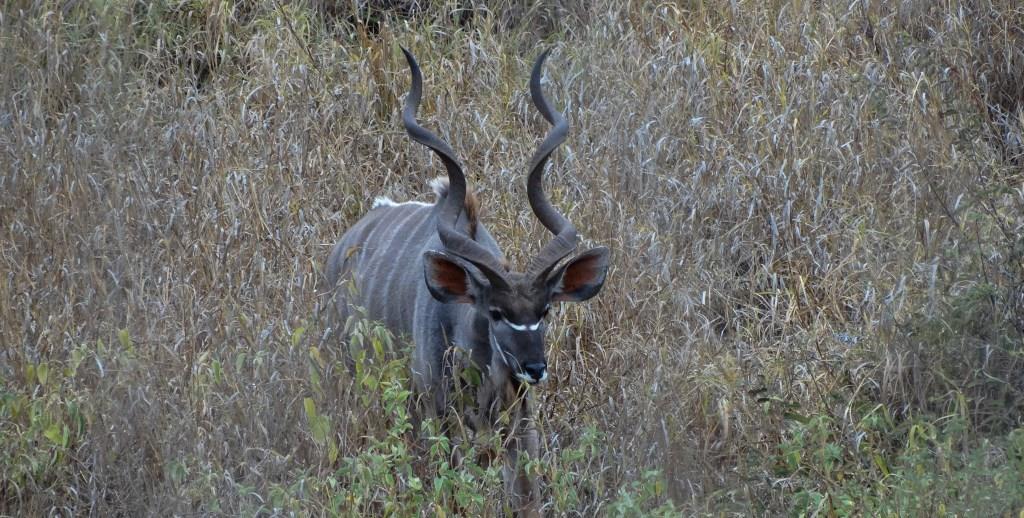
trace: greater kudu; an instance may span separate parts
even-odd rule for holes
[[[513,508],[524,514],[536,514],[539,507],[539,483],[516,466],[519,451],[537,458],[538,440],[533,422],[529,387],[548,378],[545,348],[546,317],[552,302],[587,300],[600,292],[610,260],[607,247],[592,248],[564,262],[577,246],[576,228],[550,204],[541,187],[546,159],[566,138],[568,125],[563,116],[551,108],[540,89],[542,67],[548,52],[541,54],[533,68],[530,81],[531,99],[552,128],[532,158],[527,184],[528,201],[535,215],[554,236],[530,262],[524,273],[510,270],[494,237],[477,221],[475,196],[467,194],[466,179],[451,146],[418,124],[415,115],[422,95],[422,76],[414,57],[403,48],[413,78],[401,118],[410,137],[434,151],[447,168],[448,177],[431,182],[438,199],[432,204],[417,202],[398,203],[379,197],[370,211],[345,233],[330,255],[327,265],[328,282],[336,288],[341,280],[352,280],[355,290],[334,290],[339,322],[345,322],[353,306],[361,306],[369,318],[382,321],[394,334],[412,337],[415,347],[411,370],[416,391],[424,398],[426,416],[446,416],[458,375],[449,350],[459,349],[485,376],[474,394],[476,409],[464,417],[471,428],[496,431],[505,437],[504,480]]]

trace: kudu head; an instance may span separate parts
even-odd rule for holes
[[[554,236],[530,262],[525,272],[509,271],[492,252],[458,229],[457,221],[464,208],[466,192],[466,179],[450,145],[416,123],[416,113],[422,92],[422,77],[414,57],[403,48],[412,75],[412,84],[403,109],[403,122],[411,138],[433,150],[445,164],[449,179],[449,190],[438,215],[437,231],[445,249],[425,252],[424,262],[426,283],[434,298],[443,303],[471,304],[477,313],[488,320],[491,350],[518,380],[534,385],[548,378],[545,351],[546,316],[553,302],[588,300],[599,292],[604,282],[609,262],[609,250],[604,247],[593,248],[564,261],[576,249],[577,237],[575,227],[549,203],[542,188],[543,167],[551,154],[567,137],[568,125],[561,114],[552,109],[542,93],[540,83],[543,64],[549,52],[542,53],[534,65],[530,82],[531,97],[538,110],[553,127],[532,157],[527,184],[528,201],[535,215]]]

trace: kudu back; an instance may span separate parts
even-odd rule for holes
[[[344,234],[327,261],[328,282],[334,287],[338,323],[344,323],[354,307],[362,307],[368,318],[381,321],[396,335],[410,337],[415,345],[412,367],[413,386],[423,402],[421,413],[434,418],[447,414],[459,366],[451,364],[450,348],[460,350],[485,376],[475,395],[476,407],[466,419],[471,428],[502,432],[505,445],[504,480],[514,510],[527,515],[539,512],[539,484],[515,466],[521,451],[536,459],[539,444],[532,421],[530,386],[548,379],[545,351],[546,318],[552,303],[588,300],[601,290],[609,263],[609,249],[598,246],[571,257],[578,243],[575,227],[549,203],[541,184],[547,158],[566,138],[569,124],[550,106],[541,91],[540,79],[547,51],[538,58],[531,73],[530,88],[533,102],[552,128],[531,159],[526,194],[533,213],[554,236],[521,272],[510,269],[494,237],[477,220],[476,197],[468,195],[465,176],[451,146],[417,123],[416,113],[422,94],[422,76],[414,57],[403,48],[411,73],[411,85],[401,116],[410,138],[432,150],[446,166],[448,176],[431,182],[437,198],[434,204],[415,202],[398,203],[379,197],[370,211]],[[355,282],[355,289],[337,289],[343,281]]]

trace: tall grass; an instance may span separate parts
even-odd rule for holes
[[[488,441],[460,442],[435,434],[417,441],[408,433],[408,344],[366,321],[353,336],[368,353],[351,376],[323,311],[322,268],[331,245],[379,197],[428,200],[426,181],[440,173],[439,164],[400,130],[398,107],[409,81],[397,45],[410,46],[424,68],[426,91],[420,118],[457,149],[486,208],[485,222],[517,263],[546,238],[525,205],[524,166],[547,127],[528,100],[528,65],[542,48],[555,48],[544,87],[574,129],[550,165],[548,190],[589,241],[613,248],[613,270],[600,298],[555,312],[550,340],[551,382],[537,391],[543,455],[529,468],[543,477],[548,514],[1016,515],[1024,506],[1024,360],[1024,143],[1024,11],[1011,0],[856,2],[372,2],[6,2],[0,12],[0,502],[0,515],[292,514],[502,515],[500,473],[487,460]]]

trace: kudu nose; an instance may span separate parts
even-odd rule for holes
[[[538,362],[536,363],[529,363],[524,365],[524,372],[536,382],[541,381],[546,378],[546,362]]]

